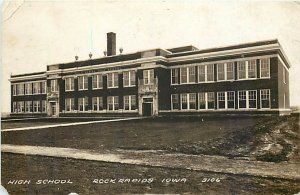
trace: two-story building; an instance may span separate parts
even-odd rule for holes
[[[193,46],[189,46],[167,49],[154,49],[127,54],[116,54],[116,33],[107,33],[107,55],[100,58],[81,61],[77,60],[67,63],[48,65],[46,71],[19,75],[12,75],[10,79],[11,85],[11,116],[87,116],[110,115],[149,115],[184,114],[275,114],[279,115],[290,114],[289,93],[289,72],[290,64],[278,40],[271,40],[200,50]]]

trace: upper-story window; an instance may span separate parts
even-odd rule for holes
[[[17,95],[24,95],[24,83],[20,83],[16,85],[17,87]]]
[[[260,62],[260,78],[270,78],[270,59],[268,58],[264,59],[261,59]]]
[[[256,61],[255,59],[253,60],[249,60],[248,63],[248,78],[256,78],[257,76],[256,77],[257,72],[256,67],[257,67],[256,65]]]
[[[69,77],[65,79],[65,90],[68,91],[73,91],[74,89],[74,77]]]
[[[12,88],[13,96],[17,95],[17,84],[12,84]]]
[[[187,83],[195,83],[195,67],[182,67],[180,70],[181,78],[181,82],[182,84]]]
[[[144,70],[143,73],[144,84],[146,85],[149,84],[154,84],[154,69],[150,69],[148,70]]]
[[[53,79],[55,80],[51,80],[50,83],[50,88],[51,92],[57,92],[58,90],[58,85],[57,80]]]
[[[34,82],[33,85],[33,94],[39,94],[41,92],[40,83],[41,82]]]
[[[78,76],[78,89],[81,90],[87,90],[88,88],[88,76]]]
[[[183,84],[188,82],[188,68],[187,67],[183,67],[181,68],[180,69],[180,82]]]
[[[180,70],[178,68],[174,68],[172,69],[171,70],[171,84],[179,84],[178,70]]]
[[[107,87],[110,88],[114,88],[118,87],[118,73],[116,72],[114,73],[108,73],[107,76]]]
[[[233,62],[229,62],[227,63],[221,63],[217,64],[217,80],[220,81],[230,80],[234,80],[234,64]]]
[[[202,65],[198,67],[198,82],[210,82],[214,81],[214,65],[212,64],[208,65]]]
[[[95,75],[93,75],[92,78],[92,88],[95,89],[102,89],[103,87],[103,75],[99,74]]]
[[[41,89],[41,93],[44,94],[46,93],[46,81],[42,81],[41,83],[40,81]]]
[[[134,70],[130,71],[127,71],[123,72],[123,85],[124,87],[128,87],[135,86],[136,84],[136,75]]]
[[[28,95],[32,94],[32,83],[25,83],[25,94]]]
[[[237,63],[238,75],[238,79],[244,79],[248,78],[246,76],[246,62],[244,61],[240,61],[238,62]]]

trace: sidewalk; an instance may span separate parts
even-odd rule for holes
[[[230,159],[220,156],[195,155],[175,154],[164,154],[163,151],[135,151],[127,150],[107,151],[100,153],[85,150],[66,148],[35,146],[12,145],[4,144],[1,146],[2,152],[32,155],[36,155],[53,157],[74,158],[72,159],[88,160],[108,162],[117,163],[121,163],[137,165],[142,165],[158,167],[188,169],[198,171],[205,171],[223,173],[246,175],[264,177],[269,177],[287,179],[300,180],[300,173],[299,164],[281,163],[273,163],[265,162]]]

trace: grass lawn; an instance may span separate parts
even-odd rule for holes
[[[125,165],[116,163],[107,163],[91,161],[85,161],[70,159],[33,156],[19,155],[3,153],[2,156],[2,184],[8,191],[10,195],[35,194],[67,194],[71,192],[75,192],[79,194],[116,194],[157,193],[162,194],[166,193],[171,194],[175,193],[178,194],[295,194],[300,191],[299,181],[276,179],[215,173],[201,172],[187,170],[129,165]],[[145,179],[154,178],[153,182],[149,183],[122,183],[98,184],[91,182],[95,179],[127,179]],[[70,180],[73,184],[50,184],[46,185],[36,184],[37,180],[44,180],[63,179]],[[18,185],[8,184],[8,181],[15,179],[30,180],[30,184]],[[161,182],[165,178],[186,178],[186,182],[172,183]],[[206,178],[220,178],[220,182],[201,182]]]
[[[148,149],[159,150],[166,149],[170,150],[181,143],[192,143],[202,141],[208,141],[223,136],[229,132],[239,132],[246,128],[251,127],[257,124],[268,120],[268,118],[221,118],[204,118],[203,122],[201,118],[194,117],[184,118],[153,118],[137,120],[106,123],[102,123],[83,125],[68,127],[58,127],[46,129],[24,131],[2,132],[2,144],[33,145],[63,147],[98,150],[113,149],[119,148],[126,149],[137,149],[135,150]]]

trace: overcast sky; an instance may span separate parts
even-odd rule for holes
[[[271,39],[278,38],[284,49],[292,65],[290,72],[290,92],[292,105],[300,105],[299,90],[300,79],[300,2],[286,2],[233,1],[176,1],[172,0],[156,1],[126,1],[104,0],[97,1],[5,1],[2,6],[2,78],[2,111],[9,112],[10,108],[10,86],[8,80],[11,74],[27,73],[46,70],[46,65],[65,62],[74,61],[74,55],[78,55],[80,60],[88,59],[88,53],[92,52],[94,58],[103,56],[103,52],[106,48],[106,33],[112,31],[117,33],[117,48],[123,47],[124,53],[128,53],[153,48],[169,48],[193,44],[200,49]]]

